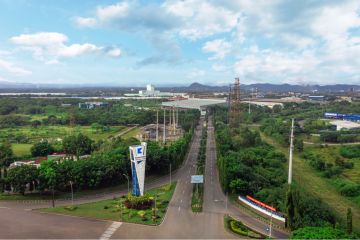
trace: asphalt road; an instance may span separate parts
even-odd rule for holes
[[[195,168],[200,142],[203,120],[201,120],[199,126],[196,130],[188,155],[182,167],[173,174],[173,179],[178,182],[163,223],[158,227],[140,225],[127,223],[117,224],[110,221],[106,221],[50,214],[30,210],[34,208],[49,207],[50,201],[31,201],[27,202],[11,201],[6,202],[0,201],[0,238],[14,239],[29,238],[41,239],[46,238],[59,239],[74,238],[81,239],[138,238],[175,238],[192,239],[197,238],[228,239],[236,237],[225,230],[223,220],[224,214],[229,213],[253,228],[263,233],[267,233],[268,225],[242,212],[234,206],[226,203],[226,198],[222,192],[219,184],[216,163],[216,152],[213,126],[209,120],[206,156],[204,205],[202,213],[192,213],[191,206],[192,185],[189,177],[195,173]],[[75,204],[91,202],[126,194],[127,190],[123,189],[116,194],[113,192],[76,199]],[[169,176],[165,176],[145,185],[147,189],[152,188],[166,184],[169,180]],[[287,234],[274,229],[272,236],[278,238],[286,238]],[[69,200],[57,201],[57,205],[66,205],[70,204]]]

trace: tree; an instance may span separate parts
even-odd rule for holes
[[[77,134],[68,136],[64,138],[63,142],[63,146],[64,150],[67,154],[71,154],[76,155],[78,159],[80,155],[89,154],[92,152],[93,148],[93,140],[92,140],[88,137],[80,133]]]
[[[55,207],[55,198],[54,200],[55,189],[57,185],[58,174],[57,173],[57,164],[55,161],[49,160],[48,161],[44,161],[40,166],[39,171],[39,179],[43,189],[47,189],[52,191],[52,206]]]
[[[346,234],[343,230],[337,229],[330,227],[305,227],[299,229],[295,231],[291,234],[290,239],[354,239],[357,237],[350,235]]]
[[[32,156],[36,157],[41,156],[46,156],[53,153],[54,152],[54,148],[46,139],[45,141],[41,141],[37,143],[32,146],[30,151],[31,151]]]
[[[4,143],[0,143],[0,168],[8,167],[13,160],[13,152],[11,146],[12,145],[8,142],[2,142]]]
[[[37,120],[33,121],[32,120],[31,125],[32,127],[37,128],[40,126],[41,126],[41,121]]]
[[[352,213],[351,208],[348,208],[347,211],[347,233],[350,234],[352,233]]]
[[[39,173],[37,168],[35,166],[27,165],[23,165],[21,166],[20,166],[9,169],[8,173],[7,178],[8,183],[12,186],[14,191],[20,193],[24,195],[25,193],[27,183],[28,184],[30,184],[30,188],[31,190],[35,188],[33,184],[37,182]]]
[[[294,142],[294,146],[296,151],[301,152],[304,150],[304,145],[302,140],[301,139],[297,139],[297,137]]]

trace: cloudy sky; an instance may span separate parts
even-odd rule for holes
[[[63,0],[50,1],[30,0],[0,0],[0,81],[35,83],[95,84],[129,86],[140,86],[150,82],[159,85],[185,85],[196,82],[214,85],[223,85],[233,81],[234,76],[240,76],[242,83],[266,82],[273,83],[314,84],[353,83],[360,84],[360,0],[343,1],[299,0],[177,0],[151,1],[131,0],[127,1]]]

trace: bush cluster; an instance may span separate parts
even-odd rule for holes
[[[124,204],[127,208],[132,209],[136,209],[141,210],[148,209],[152,207],[154,203],[154,199],[148,195],[138,196],[133,196],[132,194],[128,194],[127,198],[124,202]]]

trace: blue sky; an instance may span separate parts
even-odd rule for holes
[[[223,85],[232,82],[234,77],[239,76],[243,83],[262,83],[323,84],[346,83],[360,84],[360,0],[340,1],[305,0],[301,1],[270,0],[189,0],[143,1],[139,0],[117,1],[87,1],[59,0],[55,1],[23,0],[0,0],[0,81],[25,83],[90,84],[129,86],[142,86],[147,83],[158,85],[187,85],[193,82],[215,85]]]

